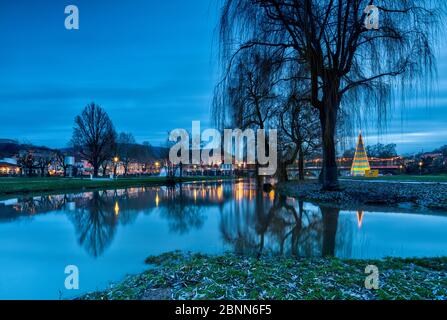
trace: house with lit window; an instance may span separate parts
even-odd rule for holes
[[[13,158],[2,158],[4,159],[0,159],[0,176],[8,176],[19,175],[21,170],[20,171],[20,167],[17,163],[17,160]]]

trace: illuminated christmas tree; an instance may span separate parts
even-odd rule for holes
[[[353,161],[351,169],[351,175],[354,176],[364,176],[366,171],[370,171],[370,167],[366,151],[364,145],[361,132],[360,132]]]

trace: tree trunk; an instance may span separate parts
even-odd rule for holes
[[[96,179],[98,177],[99,167],[99,165],[97,164],[93,164],[93,175]]]
[[[299,150],[299,158],[298,162],[299,172],[299,179],[300,181],[304,181],[305,177],[304,168],[304,153],[301,147]]]
[[[278,166],[277,173],[278,182],[286,182],[288,181],[287,166],[288,165],[283,162],[280,162]]]
[[[337,94],[330,92],[325,95],[323,108],[320,111],[320,120],[322,132],[323,152],[322,182],[324,190],[330,191],[339,189],[338,178],[338,173],[336,159],[335,136],[336,122],[339,103],[337,97],[333,97]]]

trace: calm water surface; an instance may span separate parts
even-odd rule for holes
[[[447,256],[447,213],[430,213],[420,214],[400,212],[378,212],[346,211],[330,208],[322,208],[291,198],[280,197],[274,193],[257,192],[254,184],[248,181],[196,184],[185,184],[181,187],[134,188],[118,190],[97,191],[74,194],[14,198],[0,201],[0,299],[50,299],[67,298],[105,287],[112,281],[119,281],[127,274],[137,273],[145,269],[144,259],[149,255],[178,250],[215,254],[230,251],[242,254],[262,254],[296,256],[303,257],[331,255],[343,258],[379,258],[387,256],[409,257],[438,256]],[[67,265],[76,265],[80,272],[80,291],[69,291],[64,288],[64,270]]]

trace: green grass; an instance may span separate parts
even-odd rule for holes
[[[376,178],[360,177],[343,177],[343,179],[360,180],[375,180],[396,181],[403,181],[408,182],[412,181],[417,182],[447,182],[447,175],[394,175],[392,176],[380,176]]]
[[[146,262],[156,266],[138,275],[128,276],[123,282],[109,286],[107,290],[83,295],[81,299],[110,300],[167,299],[282,299],[290,300],[323,299],[373,300],[378,299],[447,299],[447,258],[406,259],[390,258],[379,260],[342,260],[335,258],[296,259],[288,258],[265,258],[258,259],[227,254],[220,256],[210,256],[198,254],[183,254],[178,251],[148,258]],[[365,269],[366,265],[376,265],[379,271],[379,286],[377,290],[365,288]]]
[[[0,195],[42,192],[79,190],[86,189],[111,188],[117,188],[132,187],[152,185],[164,185],[173,182],[165,177],[152,176],[154,177],[130,178],[95,180],[75,178],[0,178]],[[181,179],[177,178],[176,177],[175,182],[180,182],[212,180],[222,179],[222,177],[185,177]]]

